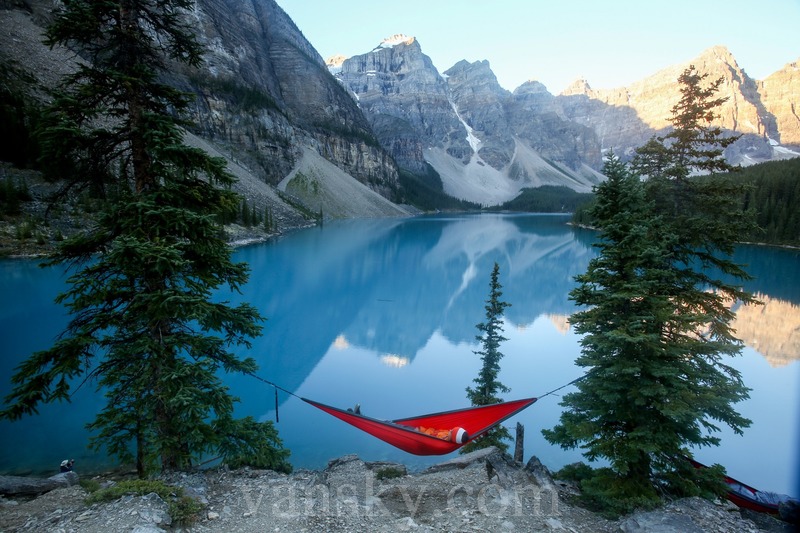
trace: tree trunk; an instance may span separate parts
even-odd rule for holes
[[[137,475],[140,479],[144,479],[146,475],[144,456],[145,445],[141,421],[137,421],[136,428],[136,463]]]
[[[519,464],[523,464],[524,450],[524,427],[521,423],[517,422],[516,427],[516,435],[514,457],[514,461]]]

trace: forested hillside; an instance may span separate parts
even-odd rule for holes
[[[503,204],[500,208],[514,211],[564,213],[574,212],[581,206],[591,201],[593,195],[589,193],[579,193],[565,186],[556,186],[546,185],[540,187],[523,189],[517,197]]]
[[[768,162],[745,168],[731,176],[735,181],[751,186],[743,200],[743,209],[755,209],[757,223],[762,230],[745,240],[775,244],[800,245],[800,159]]]
[[[787,160],[767,162],[741,169],[728,175],[735,183],[746,187],[742,200],[742,210],[755,210],[758,229],[751,234],[741,236],[740,241],[780,245],[800,246],[800,158]],[[590,202],[579,205],[574,211],[572,220],[576,225],[593,226],[593,221],[589,215]]]

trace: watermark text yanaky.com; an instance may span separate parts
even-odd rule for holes
[[[263,514],[284,518],[303,516],[408,516],[413,518],[422,513],[440,516],[445,513],[460,513],[465,509],[474,509],[487,516],[518,516],[529,515],[550,516],[559,515],[559,498],[556,490],[532,484],[514,485],[508,488],[495,483],[476,487],[460,484],[449,488],[433,484],[393,484],[376,489],[374,478],[365,474],[364,483],[344,484],[334,487],[322,483],[305,487],[277,485],[255,490],[242,487],[242,496],[248,515]]]

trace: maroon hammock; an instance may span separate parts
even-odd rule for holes
[[[304,398],[300,399],[406,452],[417,455],[443,455],[454,451],[465,444],[448,441],[422,433],[416,429],[422,426],[448,430],[457,427],[462,428],[467,431],[470,441],[482,435],[498,424],[536,402],[538,398],[529,398],[495,404],[436,413],[389,421],[380,420],[330,406]]]

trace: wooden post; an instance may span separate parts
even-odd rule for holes
[[[516,427],[516,435],[514,457],[514,462],[521,464],[523,463],[524,451],[524,427],[521,423],[517,422]]]

